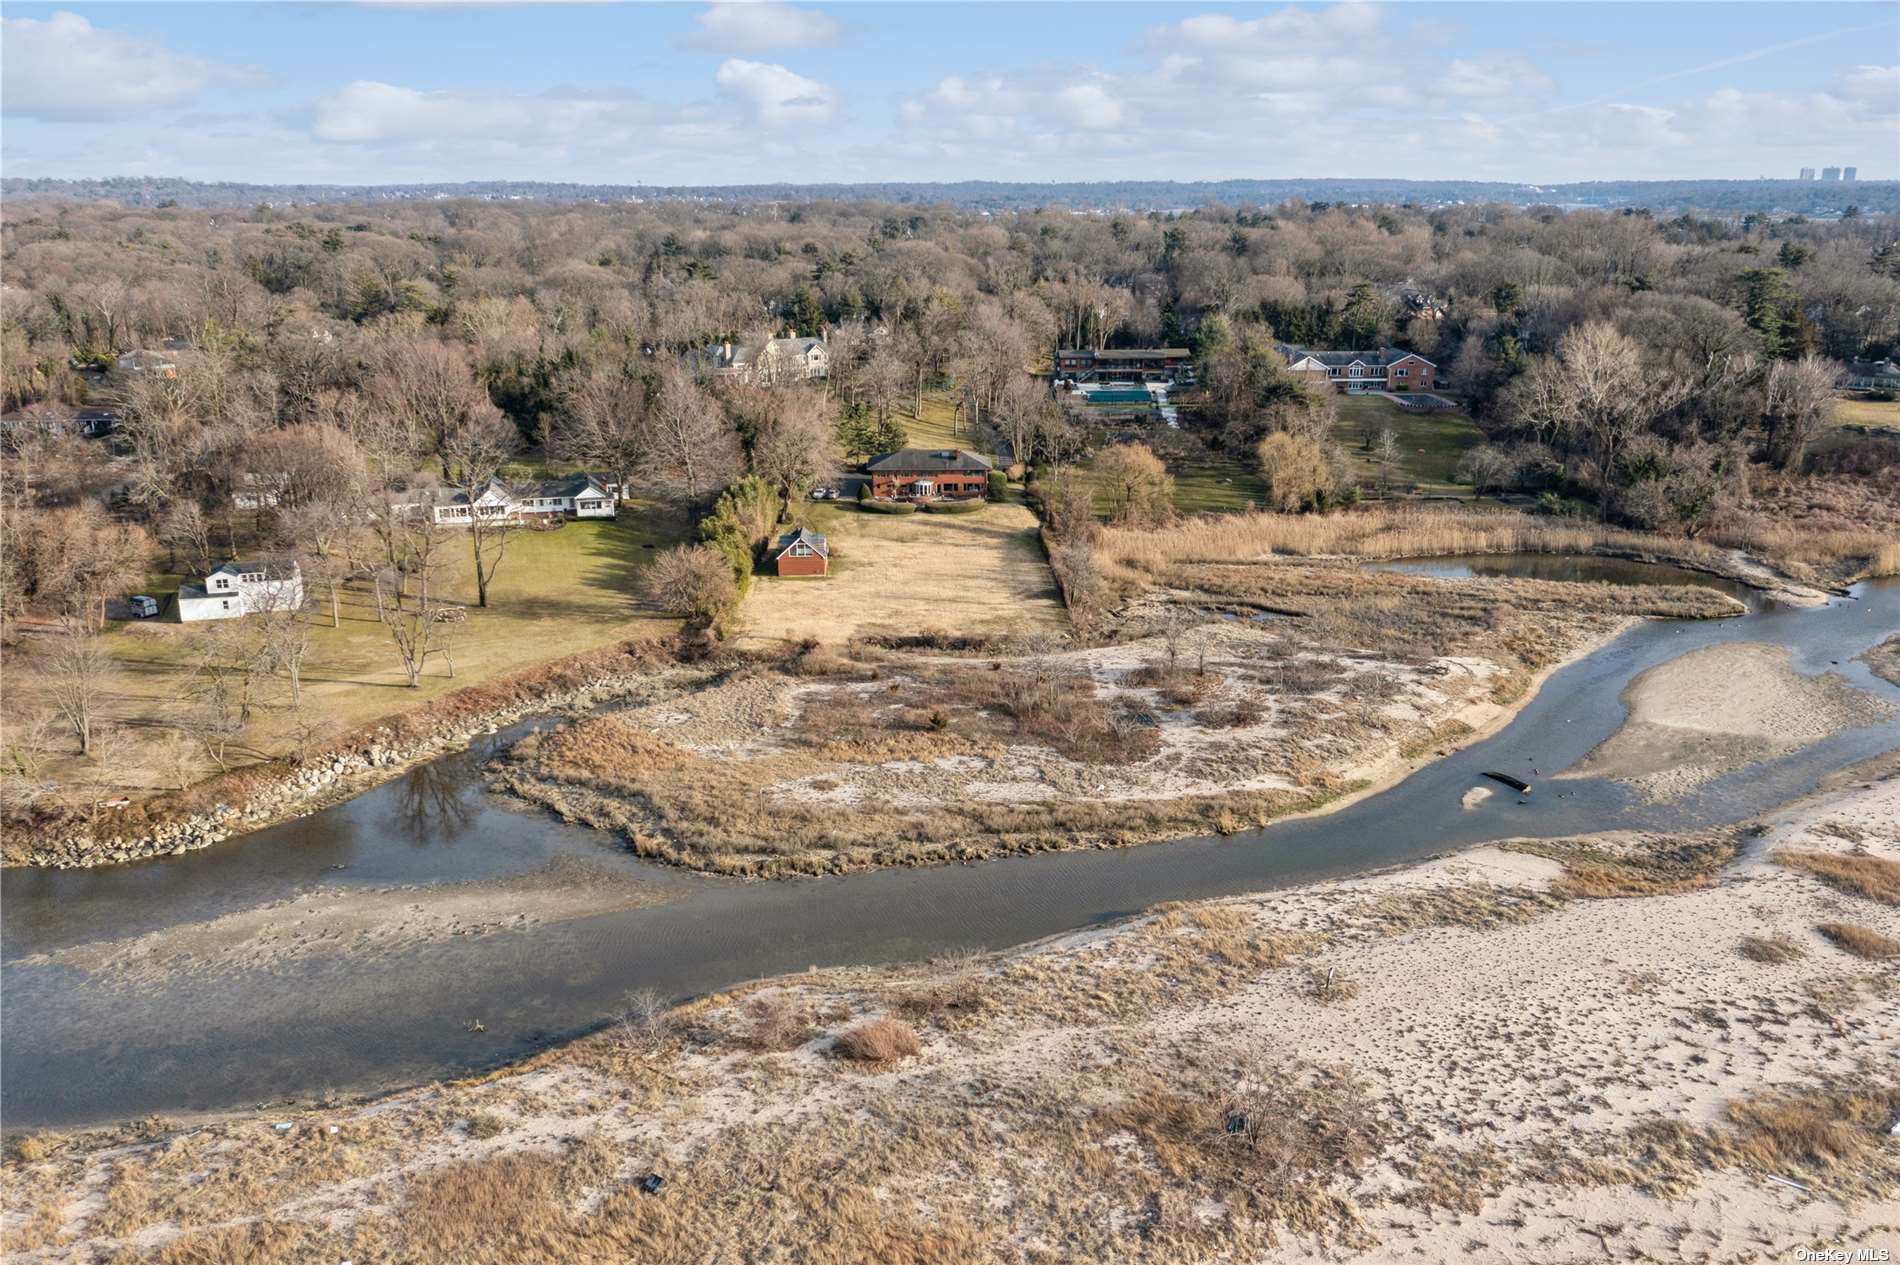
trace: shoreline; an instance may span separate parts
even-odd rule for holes
[[[365,1178],[394,1195],[457,1167],[558,1157],[599,1138],[620,1161],[590,1171],[607,1196],[651,1170],[667,1175],[669,1198],[700,1199],[722,1184],[731,1130],[765,1129],[772,1145],[826,1148],[838,1128],[872,1131],[872,1144],[849,1153],[897,1192],[937,1208],[1036,1176],[1051,1155],[1075,1157],[1073,1131],[1118,1153],[1151,1138],[1125,1108],[1152,1074],[1195,1101],[1224,1092],[1208,1072],[1246,1049],[1305,1068],[1357,1070],[1369,1095],[1367,1164],[1333,1188],[1361,1231],[1340,1259],[1383,1261],[1478,1252],[1481,1259],[1522,1259],[1516,1227],[1560,1228],[1572,1259],[1610,1251],[1590,1227],[1601,1225],[1621,1249],[1678,1226],[1719,1238],[1725,1221],[1778,1224],[1793,1243],[1819,1222],[1877,1225],[1894,1206],[1881,1151],[1845,1164],[1792,1155],[1757,1162],[1719,1144],[1747,1122],[1765,1076],[1796,1102],[1831,1103],[1892,1014],[1895,998],[1812,930],[1842,899],[1807,876],[1768,862],[1768,846],[1845,847],[1843,831],[1874,829],[1891,855],[1899,768],[1885,760],[1838,771],[1851,784],[1806,793],[1713,835],[1763,839],[1693,879],[1610,900],[1562,892],[1566,863],[1501,842],[1284,890],[1150,907],[1107,926],[1057,934],[969,959],[785,973],[722,989],[680,1005],[654,1044],[621,1030],[596,1031],[458,1078],[275,1107],[262,1105],[8,1136],[8,1173],[29,1209],[36,1189],[73,1190],[128,1167],[162,1189],[207,1163],[239,1173],[309,1154],[250,1216],[267,1214],[336,1227],[401,1212],[401,1199],[364,1202]],[[940,1096],[974,1078],[991,1083],[1004,1171],[963,1174],[958,1151],[916,1147],[945,1127]],[[1287,1241],[1262,1243],[1249,1260],[1301,1261],[1340,1230],[1290,1223],[1234,1201],[1210,1222],[1175,1229],[1217,1243],[1273,1223]],[[1054,1259],[1106,1259],[1132,1250],[1121,1209],[1142,1196],[1088,1166],[1047,1180],[1108,1208],[1088,1213],[1109,1242],[1069,1246]],[[837,1032],[877,1014],[900,1015],[920,1033],[922,1052],[897,1064],[854,1067],[829,1052]],[[179,1189],[139,1234],[147,1247],[229,1226],[232,1214]],[[1575,841],[1592,857],[1673,854],[1676,841],[1610,830]],[[1182,1198],[1223,1198],[1218,1168],[1165,1170]],[[93,1247],[126,1241],[76,1209],[71,1228]],[[1722,1013],[1772,1014],[1783,1039],[1761,1039],[1755,1022],[1714,1024]],[[1752,957],[1751,937],[1801,944],[1793,960]],[[1366,1022],[1402,995],[1411,999],[1401,1031]],[[1014,1215],[1043,1219],[1057,1206],[1026,1190]],[[1858,901],[1849,915],[1893,929],[1892,912]],[[807,1016],[790,1037],[763,1036],[773,1015]],[[1456,1177],[1478,1159],[1492,1176],[1472,1190]],[[1339,973],[1344,995],[1316,1001],[1312,990]],[[1063,1126],[1038,1132],[1047,1103],[1061,1104]],[[1448,1070],[1435,1040],[1464,1032]],[[1863,1083],[1862,1091],[1900,1103],[1900,1087]],[[1525,1041],[1539,1051],[1539,1074],[1522,1074]],[[1685,933],[1660,939],[1647,930],[1661,917]],[[802,1105],[776,1114],[761,1106],[790,1094]],[[1765,1181],[1764,1171],[1800,1181],[1799,1193]]]
[[[600,671],[601,662],[619,657],[643,660],[662,643],[630,640],[555,660],[447,695],[414,711],[396,713],[347,735],[299,766],[276,760],[240,767],[175,792],[164,792],[118,811],[143,815],[147,805],[164,806],[169,797],[203,799],[217,794],[220,781],[232,787],[231,800],[142,827],[83,824],[70,833],[13,844],[0,853],[0,868],[84,869],[179,855],[312,815],[395,780],[419,766],[467,750],[480,738],[531,720],[592,710],[653,678],[654,670]],[[1344,807],[1393,786],[1432,761],[1405,757],[1402,748],[1369,764],[1345,769],[1338,776],[1349,789],[1333,795],[1321,789],[1322,803],[1264,817],[1259,826],[1300,819]],[[1599,549],[1592,553],[1701,571],[1804,606],[1824,604],[1828,594],[1738,562],[1725,570],[1654,551]],[[1462,734],[1418,740],[1447,754],[1492,735],[1530,702],[1552,672],[1593,653],[1643,617],[1633,616],[1532,677],[1521,698]],[[1093,838],[1068,844],[1047,841],[1000,850],[1002,856],[1087,848],[1140,846],[1185,835],[1177,831],[1142,835],[1128,842]],[[454,714],[459,699],[498,691],[511,697],[470,715],[446,716],[421,735],[402,734],[437,711]],[[952,863],[960,857],[949,855],[887,861],[867,868]],[[523,679],[555,678],[560,684],[526,699],[518,697]],[[642,856],[698,872],[708,872],[655,853]],[[1333,561],[1354,566],[1378,560],[1343,554]],[[670,653],[659,671],[686,666]],[[756,659],[758,652],[734,647],[728,654]],[[577,672],[588,673],[581,681],[558,680]],[[1435,728],[1445,730],[1459,719],[1452,716]],[[254,791],[245,784],[268,778]]]
[[[1558,672],[1597,653],[1644,621],[1644,617],[1629,615],[1595,638],[1585,638],[1573,652],[1530,675],[1522,692],[1511,703],[1473,702],[1437,728],[1460,723],[1467,725],[1467,731],[1429,742],[1431,754],[1406,758],[1403,747],[1365,770],[1352,770],[1364,784],[1321,807],[1276,818],[1276,822],[1296,820],[1339,810],[1392,788],[1436,762],[1500,733],[1538,697],[1547,681]],[[1464,718],[1474,712],[1489,713],[1474,724]]]

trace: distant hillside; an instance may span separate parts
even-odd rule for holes
[[[79,180],[8,177],[0,181],[0,194],[10,199],[38,195],[119,202],[127,206],[212,208],[399,200],[465,199],[615,202],[633,200],[750,203],[829,200],[952,205],[977,210],[1018,210],[1052,205],[1084,210],[1172,210],[1217,203],[1236,205],[1274,204],[1291,199],[1357,203],[1411,203],[1433,206],[1465,202],[1728,212],[1771,211],[1826,215],[1854,206],[1869,214],[1900,210],[1900,182],[1700,181],[1621,181],[1539,185],[1473,181],[1299,179],[1196,182],[1118,181],[1082,183],[968,182],[702,186],[591,185],[530,181],[506,181],[368,186],[209,183],[167,178],[120,177]]]

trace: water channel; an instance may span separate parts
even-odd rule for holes
[[[1156,902],[1261,891],[1398,864],[1500,838],[1636,827],[1685,828],[1740,819],[1807,791],[1825,773],[1900,745],[1900,718],[1860,727],[1714,782],[1687,800],[1651,805],[1606,780],[1539,781],[1577,761],[1622,722],[1621,689],[1645,668],[1701,647],[1743,639],[1789,646],[1800,672],[1838,671],[1856,685],[1900,702],[1900,694],[1854,658],[1900,626],[1900,583],[1888,579],[1811,610],[1755,602],[1747,616],[1715,622],[1648,621],[1555,675],[1501,733],[1424,768],[1397,786],[1332,813],[1234,836],[806,880],[753,883],[697,876],[632,859],[601,835],[501,803],[483,791],[478,771],[503,734],[321,812],[198,852],[98,870],[8,870],[0,882],[0,1113],[10,1130],[305,1101],[420,1083],[512,1060],[596,1026],[635,987],[680,997],[811,966],[912,960],[955,948],[999,948],[1124,917]],[[523,875],[572,858],[659,888],[665,901],[645,907],[483,936],[456,937],[384,955],[313,958],[271,969],[172,977],[138,988],[34,957],[71,946],[130,936],[256,907],[322,888],[417,885],[416,902],[429,901],[428,885]],[[1490,768],[1540,782],[1527,803],[1503,793],[1467,810],[1460,797]],[[1545,578],[1683,581],[1616,562],[1611,572]],[[1465,575],[1500,562],[1475,559],[1389,564]]]

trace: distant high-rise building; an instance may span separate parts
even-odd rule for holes
[[[1821,178],[1823,181],[1838,182],[1841,178],[1841,168],[1834,166],[1830,166],[1822,169]]]
[[[1853,182],[1857,180],[1857,167],[1849,166],[1843,168],[1842,175],[1842,179],[1847,182]]]
[[[1816,174],[1816,169],[1811,167],[1802,167],[1800,171],[1799,179],[1803,181],[1814,181]]]

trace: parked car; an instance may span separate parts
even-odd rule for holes
[[[160,613],[160,605],[156,599],[147,595],[134,595],[129,601],[132,617],[139,619],[155,618]]]

